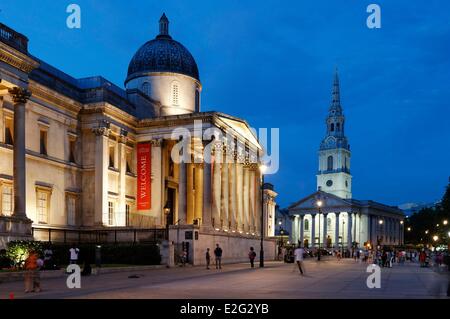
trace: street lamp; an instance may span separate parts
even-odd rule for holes
[[[260,268],[264,268],[264,235],[265,231],[264,226],[264,175],[267,169],[266,165],[262,164],[259,168],[260,169],[261,177],[261,228],[260,259]]]
[[[443,223],[443,225],[447,225],[448,224],[448,220],[444,220]]]
[[[321,218],[320,219],[321,211],[321,207],[323,206],[323,202],[319,197],[316,202],[316,204],[318,208],[319,213],[318,217],[319,221],[319,233],[318,250],[318,259],[316,260],[320,261],[321,259],[321,249],[320,245],[321,233],[321,226],[320,222]]]
[[[433,239],[436,243],[437,242],[439,238],[436,234],[434,237],[433,235]]]
[[[170,208],[169,203],[165,203],[167,204],[163,208],[166,219],[166,237],[168,241],[169,239],[169,220]]]

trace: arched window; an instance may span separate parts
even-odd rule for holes
[[[200,110],[200,93],[198,89],[195,92],[195,109],[198,113]]]
[[[331,126],[330,131],[333,132],[334,132],[334,123],[331,123]]]
[[[307,219],[305,219],[304,224],[304,230],[307,231],[309,230],[309,220]]]
[[[340,123],[335,124],[337,125],[336,129],[339,133],[340,129]]]
[[[144,82],[142,85],[141,90],[144,94],[150,97],[151,94],[150,89],[150,83],[148,82]]]
[[[172,85],[172,104],[175,105],[179,105],[179,86],[178,82],[173,82]]]
[[[333,156],[329,156],[327,160],[327,170],[329,171],[333,170]]]

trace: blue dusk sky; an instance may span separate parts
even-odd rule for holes
[[[30,53],[77,78],[100,74],[122,88],[130,59],[141,45],[157,35],[159,17],[165,11],[170,21],[170,34],[190,50],[198,63],[203,86],[202,111],[216,110],[246,119],[255,128],[280,128],[280,171],[275,175],[266,177],[279,191],[278,203],[284,207],[315,191],[319,144],[325,134],[325,120],[330,103],[334,68],[338,65],[341,82],[341,97],[346,119],[346,131],[352,150],[353,197],[359,199],[370,199],[393,205],[409,202],[431,202],[441,198],[450,175],[450,44],[449,1],[374,0],[256,1],[252,0],[194,1],[177,0],[139,1],[111,0],[107,1],[1,0],[0,21],[30,38]],[[74,31],[66,27],[66,7],[72,3],[80,4],[82,11],[82,28]],[[372,3],[380,4],[382,11],[382,29],[373,30],[366,27],[366,7]]]

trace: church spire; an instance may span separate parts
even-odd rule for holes
[[[164,12],[159,21],[159,37],[169,37],[169,21]]]
[[[340,99],[340,87],[339,76],[337,66],[336,68],[334,78],[333,88],[332,93],[332,102],[330,108],[330,112],[334,115],[338,115],[342,114],[342,109]]]

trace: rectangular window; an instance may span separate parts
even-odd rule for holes
[[[126,226],[130,226],[130,205],[127,204],[126,207]]]
[[[68,196],[67,199],[67,220],[68,226],[76,226],[76,198],[73,196]]]
[[[74,139],[70,139],[69,142],[69,162],[74,163],[76,163],[75,156],[75,150],[76,140]]]
[[[108,202],[108,224],[109,226],[113,226],[114,224],[114,203],[112,202]]]
[[[38,223],[43,224],[47,224],[48,222],[48,200],[49,194],[46,192],[38,191],[37,194],[37,215]]]
[[[2,209],[1,213],[5,216],[11,216],[13,212],[13,187],[8,185],[3,185],[1,191],[2,196],[1,209]]]
[[[40,133],[40,154],[43,155],[47,156],[48,155],[47,150],[47,131],[45,130],[41,130]]]
[[[111,168],[115,168],[115,148],[114,146],[110,146],[109,149],[109,167]]]
[[[132,152],[127,152],[126,155],[126,173],[131,174],[133,173],[132,168]]]
[[[13,145],[13,123],[12,119],[7,118],[6,120],[5,118],[5,139],[4,143],[8,145]]]

